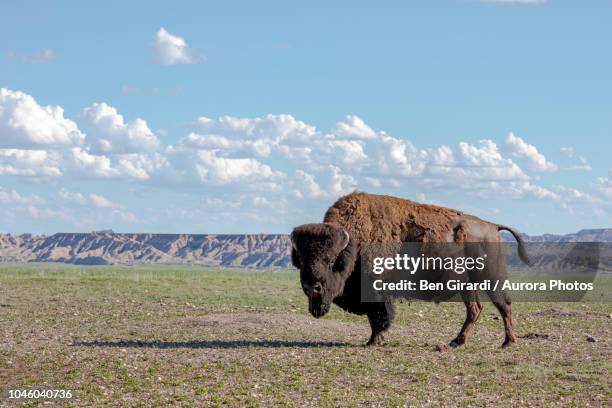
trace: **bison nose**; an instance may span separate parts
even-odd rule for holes
[[[310,297],[321,297],[322,285],[318,282],[312,285],[304,284],[303,287],[305,293]]]

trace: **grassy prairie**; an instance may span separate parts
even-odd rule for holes
[[[398,304],[398,317],[385,347],[371,348],[362,347],[370,333],[366,319],[344,313],[334,306],[330,315],[319,321],[307,315],[306,300],[299,287],[297,274],[288,272],[212,271],[182,267],[122,268],[0,265],[0,389],[37,387],[73,389],[77,399],[59,405],[90,406],[333,406],[377,407],[396,406],[611,406],[612,394],[612,305],[608,303],[523,303],[514,305],[518,343],[509,349],[500,349],[504,331],[493,307],[487,303],[477,327],[464,347],[454,350],[439,348],[455,336],[464,318],[463,304]]]

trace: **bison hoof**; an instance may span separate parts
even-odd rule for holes
[[[372,336],[366,345],[369,346],[382,346],[384,343],[384,336],[381,334],[375,336]]]
[[[504,348],[506,348],[510,346],[515,343],[515,340],[513,339],[506,339],[502,345],[501,347]]]
[[[458,337],[454,339],[449,343],[449,347],[456,348],[464,344],[466,339]]]

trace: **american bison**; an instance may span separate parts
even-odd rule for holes
[[[396,243],[407,242],[430,243],[493,243],[500,247],[500,230],[508,230],[518,242],[518,254],[526,264],[530,264],[521,237],[510,228],[482,220],[455,210],[438,206],[422,204],[394,197],[356,192],[340,198],[326,213],[323,223],[302,225],[293,229],[291,236],[292,246],[292,263],[300,272],[301,285],[308,298],[309,312],[316,318],[324,316],[329,310],[332,303],[351,313],[367,315],[372,332],[367,345],[381,345],[384,340],[383,334],[390,328],[394,315],[393,298],[386,297],[380,301],[364,302],[361,296],[361,258],[365,247],[370,243]],[[483,308],[478,298],[478,292],[464,291],[460,293],[466,308],[466,319],[457,337],[449,345],[455,347],[463,344],[469,331],[477,320]],[[514,342],[511,301],[505,292],[498,296],[489,292],[492,301],[501,315],[505,329],[504,347]],[[497,261],[504,263],[501,255]]]

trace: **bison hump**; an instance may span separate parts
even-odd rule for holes
[[[356,192],[340,198],[329,208],[324,217],[324,222],[340,226],[346,229],[353,238],[361,242],[404,242],[408,241],[417,242],[421,241],[438,242],[452,240],[457,219],[464,215],[460,211],[432,205],[417,203],[409,200],[388,196]]]

